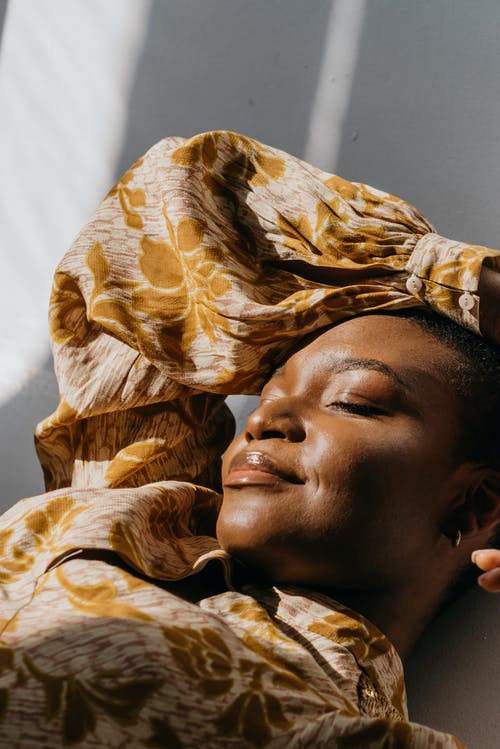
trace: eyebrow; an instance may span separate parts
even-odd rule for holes
[[[377,359],[369,358],[344,358],[332,361],[327,367],[328,370],[337,373],[353,370],[360,369],[374,370],[383,374],[390,378],[397,386],[409,389],[413,389],[411,383],[407,380],[401,377],[398,373],[385,363]]]
[[[335,359],[329,362],[325,368],[328,371],[338,373],[359,369],[372,370],[382,373],[391,379],[398,387],[402,387],[406,389],[413,389],[411,382],[401,377],[397,372],[380,360],[371,358],[350,358]],[[284,371],[285,365],[282,365],[274,371],[269,379],[282,375]]]

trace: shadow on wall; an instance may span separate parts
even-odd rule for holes
[[[413,720],[453,733],[471,749],[498,749],[498,675],[500,667],[500,655],[497,632],[500,613],[500,596],[486,593],[476,586],[471,590],[465,593],[428,627],[405,666],[410,716]]]
[[[244,0],[185,0],[181,3],[166,3],[162,0],[154,0],[145,41],[130,96],[127,124],[122,151],[117,167],[117,178],[134,161],[158,140],[170,135],[190,136],[207,130],[224,129],[237,131],[300,156],[304,150],[310,117],[333,0],[319,0],[309,5],[305,14],[303,0],[254,0],[251,4]]]
[[[7,0],[0,0],[0,44],[1,44],[3,29],[5,22],[6,13],[7,7]]]
[[[455,239],[494,247],[499,244],[498,233],[500,156],[498,123],[500,119],[500,84],[498,46],[500,31],[500,14],[497,0],[485,0],[479,9],[466,0],[442,0],[438,3],[424,2],[396,2],[392,0],[369,0],[367,6],[337,168],[338,173],[348,179],[368,183],[410,201],[435,224],[438,232]]]
[[[31,379],[26,382],[11,399],[0,405],[0,480],[1,484],[0,499],[0,514],[21,498],[44,492],[42,472],[36,456],[33,441],[33,435],[36,424],[54,410],[58,402],[58,391],[56,379],[53,370],[52,358],[49,353],[44,364]]]

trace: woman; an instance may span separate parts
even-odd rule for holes
[[[245,431],[228,447],[223,464],[224,497],[217,525],[218,540],[230,554],[272,581],[293,583],[327,592],[377,623],[404,659],[425,625],[449,597],[450,590],[468,567],[471,554],[480,544],[487,546],[500,526],[500,445],[498,440],[500,357],[498,351],[448,322],[415,312],[401,316],[371,315],[354,318],[326,331],[295,353],[264,387],[259,408],[248,419]]]
[[[36,435],[49,493],[20,503],[4,516],[2,528],[3,618],[0,716],[4,746],[155,746],[367,746],[460,747],[457,739],[408,722],[401,659],[468,567],[471,551],[489,544],[499,520],[495,465],[473,451],[463,419],[475,384],[465,344],[423,316],[387,315],[392,311],[428,305],[477,332],[480,295],[483,332],[495,335],[497,252],[445,240],[408,204],[384,193],[322,173],[285,154],[235,134],[222,132],[160,142],[120,180],[76,241],[56,273],[49,317],[62,399],[55,414],[40,425]],[[266,381],[261,404],[224,456],[224,500],[219,495],[219,454],[229,445],[231,425],[222,399],[230,392],[258,392]],[[496,360],[491,350],[489,376],[494,379]]]

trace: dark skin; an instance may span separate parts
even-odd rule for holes
[[[446,372],[456,364],[456,353],[409,320],[378,314],[351,319],[321,334],[291,356],[265,386],[259,407],[248,419],[245,431],[230,444],[223,461],[224,499],[216,530],[221,546],[250,569],[272,583],[289,583],[319,590],[363,613],[388,636],[404,659],[440,606],[452,579],[468,564],[472,551],[486,545],[500,519],[498,477],[489,468],[457,459],[456,443],[460,432],[459,400],[447,383]],[[458,530],[463,534],[459,548],[452,545]]]

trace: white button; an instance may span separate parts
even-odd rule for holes
[[[413,294],[418,294],[423,286],[421,279],[414,275],[411,275],[406,282],[406,286],[409,292]]]
[[[461,308],[466,311],[470,310],[474,307],[475,303],[474,297],[468,292],[464,292],[460,297],[458,301]]]

